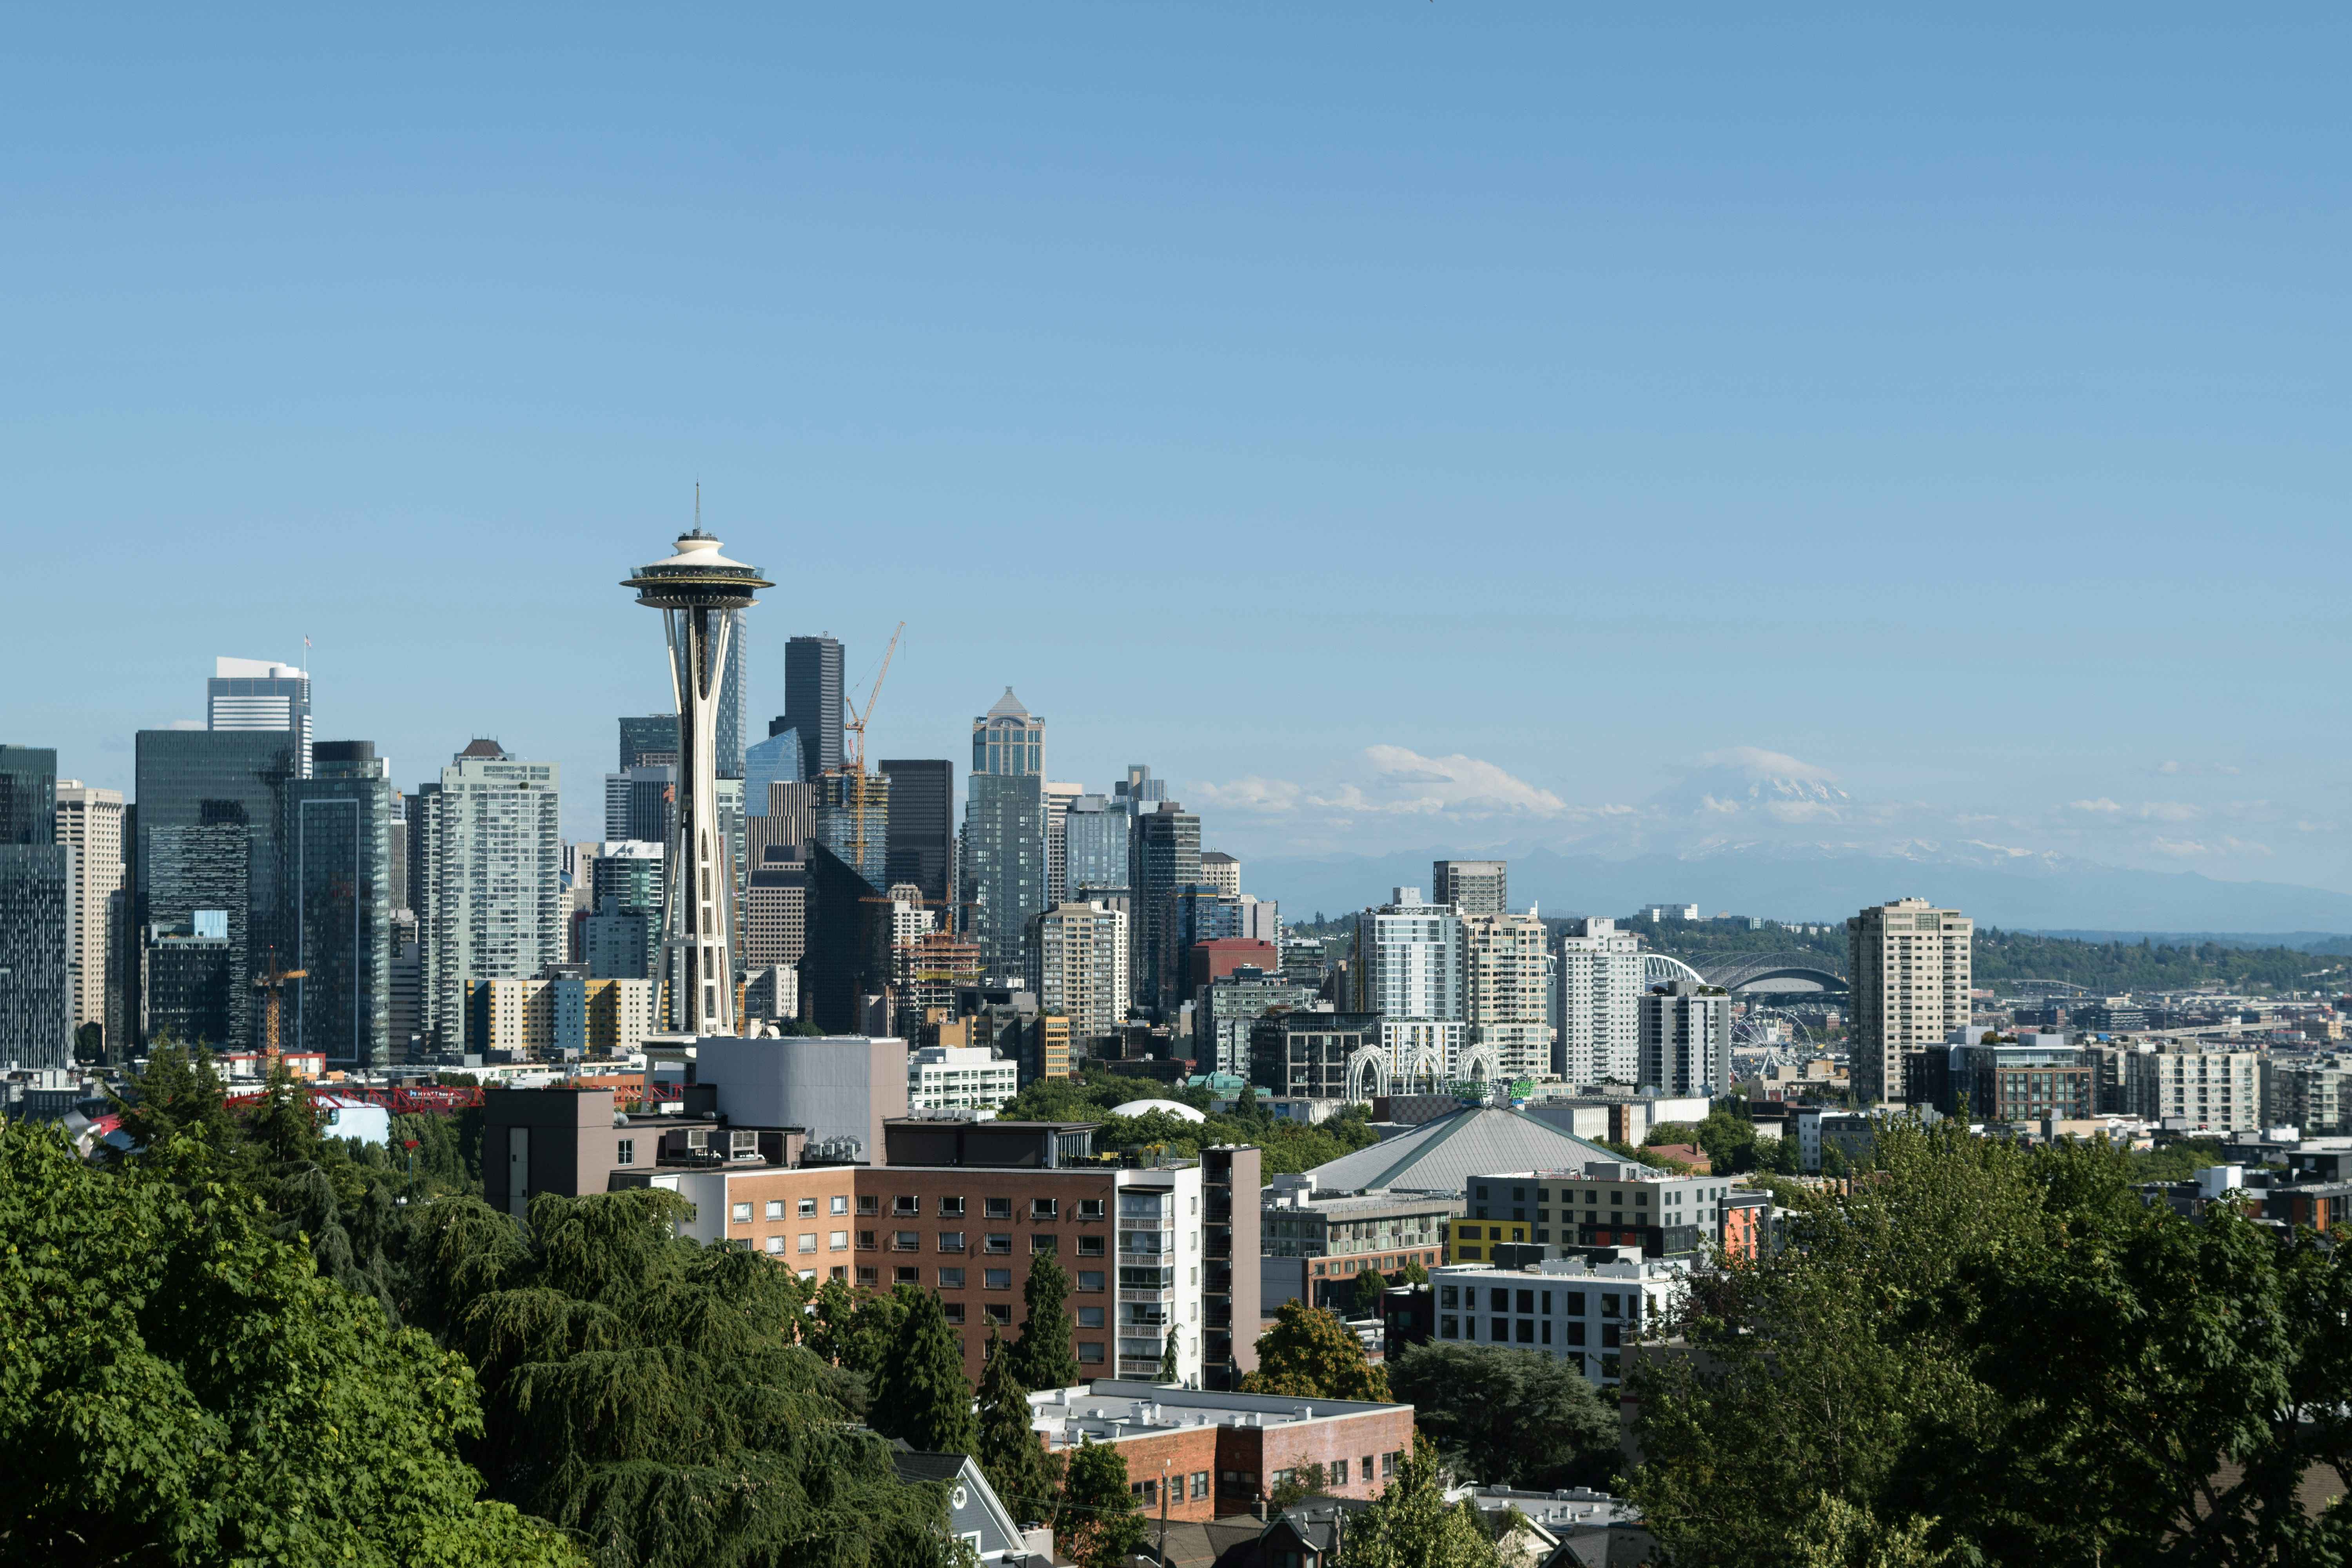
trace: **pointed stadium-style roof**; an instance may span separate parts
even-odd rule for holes
[[[1318,1193],[1341,1193],[1389,1189],[1459,1194],[1473,1175],[1523,1170],[1580,1169],[1587,1161],[1621,1162],[1622,1156],[1517,1110],[1491,1107],[1467,1107],[1407,1132],[1318,1166],[1310,1172]]]
[[[1031,715],[1014,694],[1013,689],[1008,685],[1002,699],[989,710],[985,717],[991,719],[1010,717],[1026,720]]]

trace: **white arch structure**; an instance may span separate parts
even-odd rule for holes
[[[1499,1054],[1494,1046],[1482,1044],[1467,1048],[1462,1055],[1459,1077],[1466,1080],[1490,1084],[1500,1081],[1502,1075]]]
[[[1643,983],[1646,986],[1680,981],[1698,984],[1707,984],[1697,971],[1681,960],[1662,953],[1646,952],[1643,954]]]
[[[1390,1094],[1390,1066],[1383,1052],[1377,1047],[1366,1046],[1358,1048],[1349,1058],[1346,1079],[1348,1098],[1351,1100],[1365,1100]]]

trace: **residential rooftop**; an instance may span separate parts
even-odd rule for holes
[[[1086,1438],[1100,1442],[1192,1428],[1220,1426],[1267,1427],[1395,1411],[1399,1404],[1185,1389],[1145,1382],[1105,1379],[1079,1387],[1042,1391],[1029,1395],[1032,1428],[1044,1435],[1050,1448],[1074,1447]]]

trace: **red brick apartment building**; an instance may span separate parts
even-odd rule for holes
[[[1326,1493],[1365,1500],[1379,1496],[1412,1446],[1414,1411],[1407,1405],[1170,1389],[1146,1382],[1099,1380],[1084,1389],[1045,1391],[1031,1395],[1032,1425],[1052,1452],[1063,1453],[1085,1441],[1116,1444],[1127,1467],[1133,1496],[1155,1517],[1160,1510],[1164,1477],[1168,1517],[1172,1521],[1204,1521],[1250,1512],[1297,1470],[1310,1464],[1323,1466]]]
[[[1251,1147],[1210,1148],[1198,1159],[1147,1167],[1098,1160],[1092,1152],[1093,1124],[900,1119],[885,1123],[881,1165],[803,1163],[801,1129],[736,1127],[713,1110],[692,1115],[615,1116],[609,1089],[488,1090],[484,1173],[488,1202],[520,1216],[532,1193],[582,1194],[649,1185],[676,1190],[695,1206],[680,1233],[761,1250],[803,1273],[878,1289],[907,1282],[938,1292],[976,1385],[992,1329],[1009,1339],[1020,1329],[1024,1290],[1036,1258],[1053,1257],[1071,1278],[1074,1340],[1082,1372],[1093,1377],[1156,1376],[1170,1328],[1177,1331],[1179,1377],[1197,1386],[1230,1387],[1256,1364],[1259,1151]]]

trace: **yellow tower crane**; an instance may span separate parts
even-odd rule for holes
[[[862,710],[850,705],[845,696],[844,704],[848,710],[844,725],[845,760],[852,773],[853,862],[862,876],[865,865],[866,781],[865,735],[905,624],[902,620],[894,630],[867,700]]]

